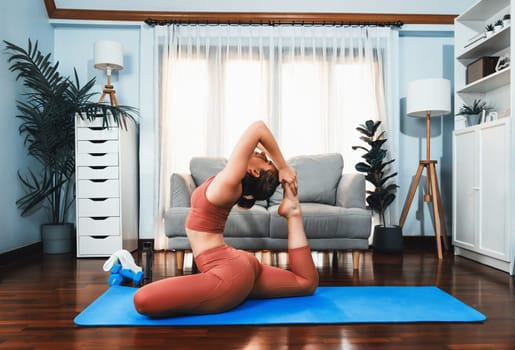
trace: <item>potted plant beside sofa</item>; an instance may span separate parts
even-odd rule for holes
[[[366,161],[355,164],[355,169],[366,174],[365,179],[374,186],[374,190],[367,190],[367,195],[366,200],[370,208],[375,212],[379,214],[380,224],[374,227],[373,243],[374,251],[390,253],[394,253],[402,251],[403,245],[402,228],[397,225],[387,225],[385,217],[386,210],[396,198],[396,190],[398,186],[390,180],[398,174],[389,172],[388,166],[395,161],[394,159],[386,160],[387,152],[383,147],[387,139],[384,138],[384,131],[379,131],[380,121],[367,120],[365,123],[355,128],[363,135],[359,138],[366,143],[370,147],[358,146],[352,146],[353,150],[361,149],[366,152],[361,157]]]
[[[109,105],[90,102],[90,98],[96,94],[89,92],[96,82],[94,78],[81,87],[76,71],[74,81],[60,75],[58,71],[59,62],[51,63],[50,54],[45,55],[39,50],[37,41],[33,44],[29,38],[27,50],[6,41],[6,50],[9,55],[10,71],[17,73],[17,79],[21,79],[26,90],[22,100],[17,101],[18,117],[21,121],[19,132],[24,139],[29,156],[35,160],[34,166],[24,172],[18,170],[18,178],[25,192],[16,202],[22,216],[27,216],[42,208],[46,209],[48,216],[48,223],[41,226],[43,249],[44,253],[66,253],[71,251],[74,234],[74,224],[67,223],[69,210],[75,200],[74,185],[75,161],[75,115],[91,120],[100,116],[104,117],[104,125],[108,126],[110,122],[124,126],[124,118],[133,118],[130,113],[134,108],[125,106],[115,107]]]

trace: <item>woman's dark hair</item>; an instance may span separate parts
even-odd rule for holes
[[[278,171],[276,170],[261,170],[259,177],[255,177],[248,173],[245,176],[242,181],[242,195],[238,202],[238,206],[245,208],[251,208],[255,204],[256,200],[265,200],[271,197],[279,184]]]

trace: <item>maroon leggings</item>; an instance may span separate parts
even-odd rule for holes
[[[202,252],[194,259],[201,273],[190,275],[166,278],[144,286],[137,291],[134,297],[134,303],[137,311],[143,314],[154,317],[162,317],[189,314],[201,314],[222,312],[234,308],[248,298],[267,298],[308,295],[312,294],[318,285],[318,275],[308,246],[289,250],[289,261],[291,271],[262,264],[250,253],[225,245]]]

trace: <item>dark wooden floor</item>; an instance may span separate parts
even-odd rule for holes
[[[81,328],[74,325],[73,318],[97,297],[107,289],[107,274],[101,269],[105,259],[76,259],[70,255],[38,255],[0,265],[0,349],[225,349],[306,349],[515,349],[515,295],[514,278],[507,274],[458,257],[448,256],[439,264],[432,249],[407,248],[402,256],[381,255],[366,251],[358,274],[353,272],[350,253],[338,253],[338,263],[333,266],[329,257],[322,255],[316,259],[327,264],[319,268],[321,285],[436,285],[488,316],[487,322],[476,324],[431,323],[425,324],[312,325],[300,326],[159,328],[125,327]],[[172,253],[156,253],[155,278],[177,274]]]

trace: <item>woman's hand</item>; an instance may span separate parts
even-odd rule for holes
[[[288,165],[286,165],[286,166],[280,169],[279,170],[279,180],[282,184],[287,183],[290,187],[294,195],[297,195],[298,184],[296,170],[292,167]]]

